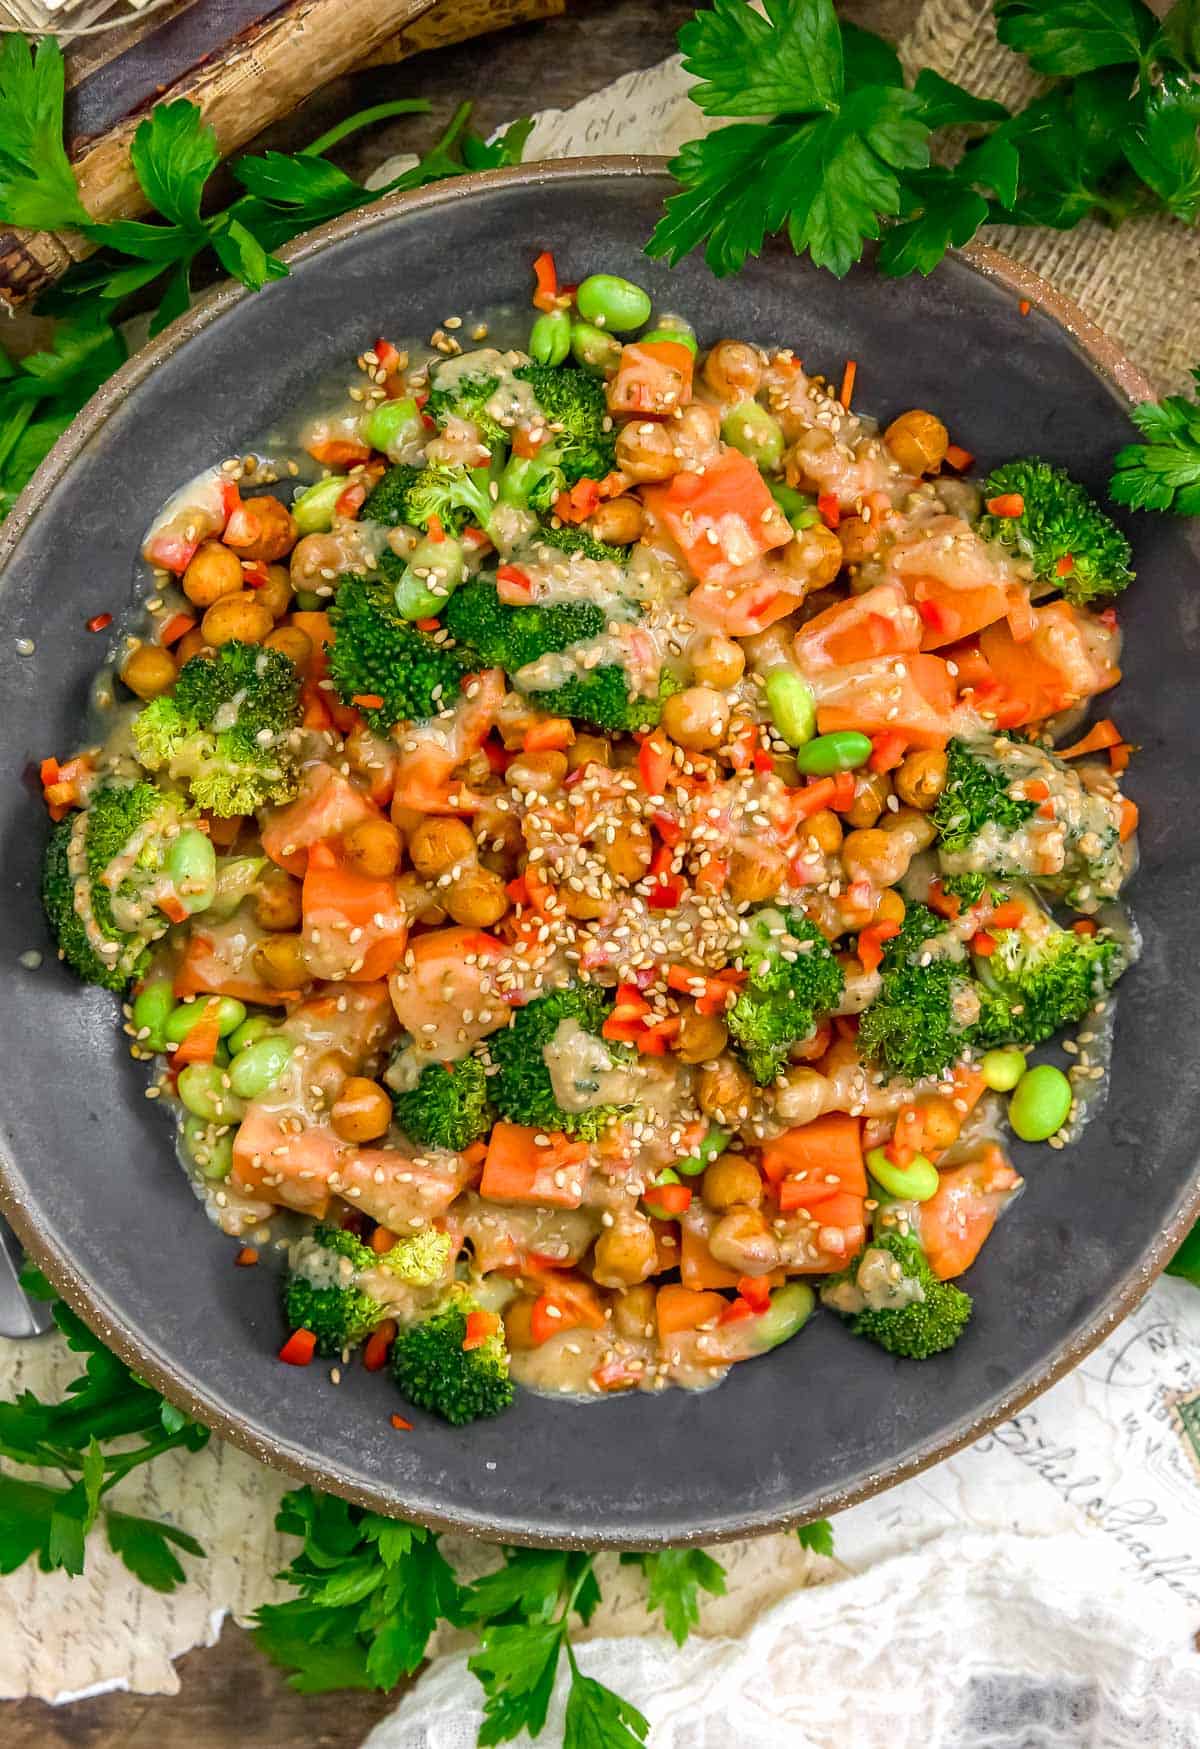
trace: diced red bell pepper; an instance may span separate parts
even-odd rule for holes
[[[279,1352],[278,1358],[286,1364],[294,1366],[307,1366],[312,1362],[316,1351],[316,1336],[312,1331],[301,1328],[292,1333]]]

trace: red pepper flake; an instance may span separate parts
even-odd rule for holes
[[[470,1352],[480,1347],[498,1331],[500,1322],[498,1315],[492,1311],[474,1310],[467,1315],[465,1326],[465,1332],[462,1346],[463,1352]]]
[[[818,513],[826,526],[832,530],[836,530],[840,522],[840,506],[837,494],[830,492],[818,494],[817,505]]]
[[[971,947],[973,952],[980,957],[987,958],[994,954],[998,945],[994,937],[986,931],[980,930],[971,938]]]
[[[87,630],[94,633],[103,631],[112,623],[113,617],[111,613],[107,612],[96,615],[87,621]]]
[[[248,1267],[257,1265],[259,1258],[259,1252],[254,1247],[244,1246],[237,1253],[234,1260],[236,1267]]]
[[[435,544],[440,544],[444,542],[446,537],[443,525],[439,517],[435,514],[428,518],[427,533],[429,540]]]
[[[1026,298],[1022,298],[1018,303],[1019,314],[1023,317],[1027,317],[1031,312],[1032,308],[1032,304],[1030,300]]]
[[[441,623],[438,617],[429,617],[428,618],[418,619],[415,623],[417,629],[424,632],[435,632],[440,630]]]
[[[405,1418],[397,1413],[393,1413],[390,1417],[390,1424],[394,1429],[402,1431],[409,1431],[413,1430],[413,1424]]]
[[[757,1312],[764,1312],[770,1307],[770,1285],[765,1277],[742,1276],[737,1283],[737,1294]]]
[[[1078,918],[1071,925],[1073,931],[1082,936],[1091,937],[1097,935],[1097,926],[1094,920],[1087,918]]]
[[[1066,577],[1074,571],[1075,561],[1072,554],[1066,553],[1057,560],[1055,567],[1056,575],[1060,577]]]
[[[752,760],[754,770],[761,774],[768,774],[773,772],[775,763],[773,755],[765,750],[759,748],[753,753]]]
[[[506,563],[501,565],[497,568],[496,576],[498,582],[515,588],[526,594],[532,594],[533,584],[527,572],[518,566]]]
[[[352,702],[354,706],[366,709],[381,709],[385,701],[381,695],[372,693],[365,693],[352,696]]]

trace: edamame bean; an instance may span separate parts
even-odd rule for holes
[[[580,316],[600,328],[613,333],[626,333],[645,325],[651,313],[650,296],[637,285],[618,276],[603,273],[588,276],[578,287],[576,301]]]
[[[135,1041],[141,1049],[153,1052],[163,1052],[169,1039],[165,1030],[167,1019],[176,1005],[171,980],[156,980],[143,988],[135,998],[132,1007],[132,1024],[136,1035]]]
[[[993,1091],[1006,1092],[1015,1088],[1026,1071],[1026,1059],[1022,1050],[1015,1048],[994,1049],[987,1052],[981,1059],[980,1068],[986,1086]]]
[[[565,360],[570,350],[571,338],[571,318],[564,308],[539,315],[533,323],[530,334],[528,350],[532,358],[543,365],[557,366]]]
[[[652,1190],[672,1184],[681,1184],[679,1173],[668,1167],[659,1172],[643,1198],[645,1210],[652,1218],[666,1220],[675,1218],[664,1208],[651,1200]]]
[[[738,403],[727,412],[721,422],[721,434],[725,442],[745,455],[763,469],[772,470],[780,466],[786,442],[781,428],[768,410],[751,398]]]
[[[254,890],[268,862],[266,856],[237,856],[218,858],[215,894],[208,914],[211,919],[216,920],[230,917]]]
[[[1054,1065],[1042,1064],[1028,1070],[1018,1082],[1009,1102],[1008,1117],[1015,1134],[1026,1142],[1044,1141],[1061,1129],[1069,1114],[1072,1102],[1072,1090],[1067,1076]]]
[[[193,1063],[186,1066],[178,1076],[178,1092],[181,1101],[188,1111],[210,1123],[239,1122],[244,1114],[244,1102],[234,1095],[228,1083],[228,1077],[224,1070],[213,1064]]]
[[[815,503],[810,496],[778,480],[768,481],[768,488],[794,529],[800,530],[814,525],[821,520]]]
[[[358,426],[360,437],[373,448],[392,456],[392,451],[398,451],[409,441],[421,435],[422,429],[420,410],[415,400],[409,397],[383,401],[360,418]]]
[[[396,607],[402,617],[412,620],[435,617],[441,613],[448,597],[466,576],[465,552],[460,542],[448,536],[438,543],[426,538],[417,544],[409,556],[409,562],[393,591]]]
[[[695,336],[690,329],[683,326],[660,326],[639,337],[639,344],[651,344],[661,342],[675,343],[685,346],[694,358],[698,351],[698,344]]]
[[[177,1044],[182,1043],[194,1027],[211,1016],[214,1003],[219,1036],[223,1037],[235,1031],[246,1020],[246,1008],[240,1001],[226,997],[202,997],[181,1002],[169,1016],[164,1029],[167,1040]]]
[[[621,349],[619,342],[610,334],[589,323],[577,322],[572,325],[570,342],[572,355],[581,366],[599,374],[607,374],[616,369],[620,361]]]
[[[233,1092],[240,1098],[251,1099],[262,1094],[279,1079],[291,1059],[292,1047],[284,1038],[277,1035],[261,1037],[237,1054],[230,1068],[229,1077]]]
[[[857,768],[866,762],[872,751],[872,743],[868,737],[856,731],[836,731],[816,738],[805,745],[796,756],[796,765],[803,774],[813,776],[826,776]]]
[[[293,502],[291,512],[300,535],[327,531],[331,528],[335,504],[349,482],[345,475],[333,475],[316,482],[299,493]]]
[[[704,1171],[708,1164],[726,1150],[731,1139],[731,1133],[716,1126],[712,1126],[701,1141],[694,1156],[676,1162],[678,1172],[690,1176],[695,1176]]]
[[[174,886],[176,896],[190,916],[209,908],[216,893],[217,879],[216,853],[209,835],[189,826],[180,831],[172,841],[165,859],[165,873]]]
[[[261,1015],[248,1018],[231,1033],[228,1041],[231,1052],[236,1055],[272,1031],[273,1023],[268,1017]]]
[[[816,1301],[812,1288],[806,1283],[791,1282],[771,1293],[769,1308],[752,1322],[748,1321],[748,1332],[754,1352],[761,1352],[779,1345],[799,1332],[813,1312]]]
[[[799,748],[811,741],[816,727],[817,714],[815,697],[810,687],[798,673],[786,668],[777,668],[768,673],[765,682],[765,693],[773,725],[780,736],[793,748]]]
[[[936,1167],[924,1155],[916,1154],[906,1167],[899,1167],[890,1158],[883,1147],[868,1151],[866,1162],[870,1175],[889,1196],[919,1202],[930,1200],[938,1192],[939,1176]]]
[[[233,1162],[233,1132],[226,1129],[224,1133],[217,1133],[225,1126],[214,1125],[189,1112],[184,1121],[183,1130],[185,1148],[190,1158],[207,1180],[224,1180],[230,1175]]]
[[[297,590],[293,598],[293,606],[297,609],[307,612],[314,611],[320,611],[328,606],[328,600],[320,596],[316,591],[306,590]]]

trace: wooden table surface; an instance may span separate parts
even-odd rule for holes
[[[401,65],[343,77],[319,92],[298,112],[255,141],[252,149],[297,150],[341,117],[356,109],[398,97],[421,95],[434,105],[430,118],[403,119],[357,137],[346,152],[331,155],[359,176],[393,152],[424,149],[442,129],[458,101],[475,99],[474,125],[483,133],[534,108],[567,107],[625,71],[651,65],[674,51],[677,28],[695,11],[699,0],[568,0],[568,15],[434,53]],[[239,1628],[227,1624],[216,1648],[195,1650],[177,1662],[181,1691],[172,1697],[111,1694],[57,1709],[38,1701],[0,1703],[0,1742],[8,1749],[270,1749],[357,1749],[375,1722],[394,1706],[396,1696],[350,1692],[320,1697],[296,1696]],[[857,0],[838,6],[844,16],[894,37],[903,33],[918,10],[919,0]]]

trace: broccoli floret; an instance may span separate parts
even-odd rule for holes
[[[748,977],[733,1007],[725,1017],[733,1047],[743,1059],[757,1083],[764,1086],[773,1081],[787,1060],[789,1046],[810,1036],[818,1019],[836,1006],[844,987],[844,974],[823,935],[801,911],[785,913],[769,907],[754,913],[741,957]]]
[[[608,411],[604,383],[581,369],[546,366],[535,363],[518,368],[514,375],[529,383],[553,434],[554,457],[569,487],[581,478],[601,479],[615,468],[615,434]]]
[[[990,883],[987,876],[977,871],[957,874],[942,874],[939,878],[942,892],[950,897],[957,897],[963,909],[968,909],[977,904],[987,891],[996,896],[1000,890]]]
[[[143,969],[149,945],[165,933],[170,921],[155,905],[149,893],[161,875],[170,833],[176,829],[185,814],[180,800],[143,781],[132,785],[107,784],[93,792],[86,810],[68,815],[54,827],[43,861],[41,889],[44,908],[63,959],[82,980],[118,992]],[[136,844],[137,855],[114,891],[104,877],[112,861]],[[114,913],[114,899],[122,914],[120,923]]]
[[[983,538],[996,540],[1031,561],[1036,581],[1052,585],[1077,605],[1089,605],[1094,601],[1121,592],[1134,580],[1129,542],[1083,487],[1062,470],[1034,457],[1011,462],[993,471],[982,488],[985,501],[1016,492],[1024,500],[1023,514],[1017,518],[985,515],[979,526]]]
[[[957,1062],[973,1038],[972,1029],[979,1014],[979,999],[966,970],[964,947],[926,906],[909,905],[900,933],[889,942],[884,954],[880,993],[860,1018],[858,1042],[865,1055],[876,1060],[889,1077],[912,1081],[940,1074]]]
[[[949,742],[946,781],[932,813],[933,824],[938,828],[940,850],[949,856],[973,853],[980,834],[989,829],[1006,837],[1018,831],[1037,811],[1037,803],[1010,795],[1009,788],[1015,777],[994,755],[995,739],[973,746],[956,739]]]
[[[290,1269],[284,1284],[284,1313],[289,1330],[308,1329],[316,1337],[318,1352],[325,1356],[336,1355],[360,1342],[387,1314],[386,1307],[356,1284],[361,1272],[377,1267],[383,1261],[354,1235],[335,1227],[319,1226],[292,1248]]]
[[[397,723],[427,720],[453,704],[469,664],[458,651],[436,642],[399,615],[387,587],[357,576],[343,577],[330,615],[336,634],[329,652],[329,673],[340,698],[347,704],[367,696],[381,699],[383,704],[360,706],[370,728],[384,734]]]
[[[510,674],[548,653],[559,652],[602,635],[607,622],[606,612],[599,604],[588,601],[564,601],[532,606],[510,606],[500,601],[495,585],[480,578],[461,587],[448,600],[441,620],[449,632],[484,665],[502,667]]]
[[[223,645],[213,657],[194,657],[185,664],[172,691],[148,703],[134,720],[133,733],[138,759],[151,771],[167,770],[172,778],[186,782],[195,804],[220,816],[249,814],[261,806],[289,800],[297,784],[296,762],[287,740],[300,721],[299,676],[293,663],[281,651],[235,641]]]
[[[439,385],[439,373],[435,373],[423,411],[443,429],[451,417],[472,422],[478,430],[482,441],[493,454],[509,444],[511,433],[487,409],[487,404],[499,386],[499,379],[485,370],[464,374],[459,370],[445,387]]]
[[[492,1122],[487,1079],[482,1062],[477,1057],[468,1057],[452,1065],[432,1064],[424,1069],[415,1087],[392,1096],[396,1120],[409,1137],[420,1145],[460,1151],[487,1132]]]
[[[877,1233],[868,1248],[840,1276],[832,1278],[822,1289],[822,1300],[840,1312],[847,1287],[858,1298],[862,1271],[875,1289],[885,1283],[897,1303],[877,1309],[866,1307],[848,1314],[851,1333],[874,1342],[893,1355],[919,1360],[953,1347],[965,1329],[973,1309],[972,1297],[951,1283],[940,1281],[934,1274],[917,1239],[894,1230]]]
[[[580,1111],[566,1111],[559,1105],[543,1053],[564,1021],[594,1036],[594,1059],[577,1068],[576,1084],[584,1095],[598,1090],[598,1076],[629,1055],[624,1046],[611,1045],[599,1037],[612,1005],[607,995],[596,987],[576,984],[541,997],[516,1010],[511,1025],[490,1040],[490,1053],[497,1070],[488,1080],[492,1102],[503,1117],[515,1123],[593,1140],[626,1106],[607,1104],[587,1107]]]
[[[407,1285],[417,1287],[431,1286],[446,1276],[453,1247],[449,1235],[432,1227],[426,1227],[403,1236],[383,1255],[372,1255],[372,1263]]]
[[[565,473],[557,463],[557,453],[552,445],[543,445],[534,457],[511,457],[498,481],[498,500],[543,515],[550,514],[559,495],[566,487]]]
[[[1061,928],[1048,914],[1030,909],[1021,928],[989,931],[996,945],[989,957],[976,959],[976,974],[980,985],[981,1011],[975,1037],[982,1046],[1003,1043],[1038,1044],[1083,1018],[1126,969],[1126,955],[1117,941]]]
[[[468,1315],[479,1309],[466,1288],[456,1287],[445,1301],[428,1316],[400,1331],[391,1350],[391,1374],[408,1400],[457,1426],[504,1411],[513,1401],[513,1388],[509,1375],[509,1358],[502,1325],[476,1346],[466,1349]]]
[[[579,554],[596,562],[612,562],[627,565],[632,549],[600,541],[574,525],[564,524],[558,527],[540,527],[530,538],[530,544],[535,547],[547,547],[569,554]]]
[[[486,468],[473,470],[436,465],[417,467],[399,464],[390,468],[364,502],[362,517],[389,525],[405,524],[427,532],[431,519],[436,516],[446,534],[458,535],[469,522],[488,528],[496,506],[489,490],[491,476]]]
[[[680,688],[680,682],[665,670],[660,676],[657,691],[652,697],[631,691],[627,670],[619,664],[606,664],[590,670],[580,671],[558,686],[542,690],[526,689],[528,697],[543,710],[611,733],[644,731],[654,727],[660,719],[664,700]]]

